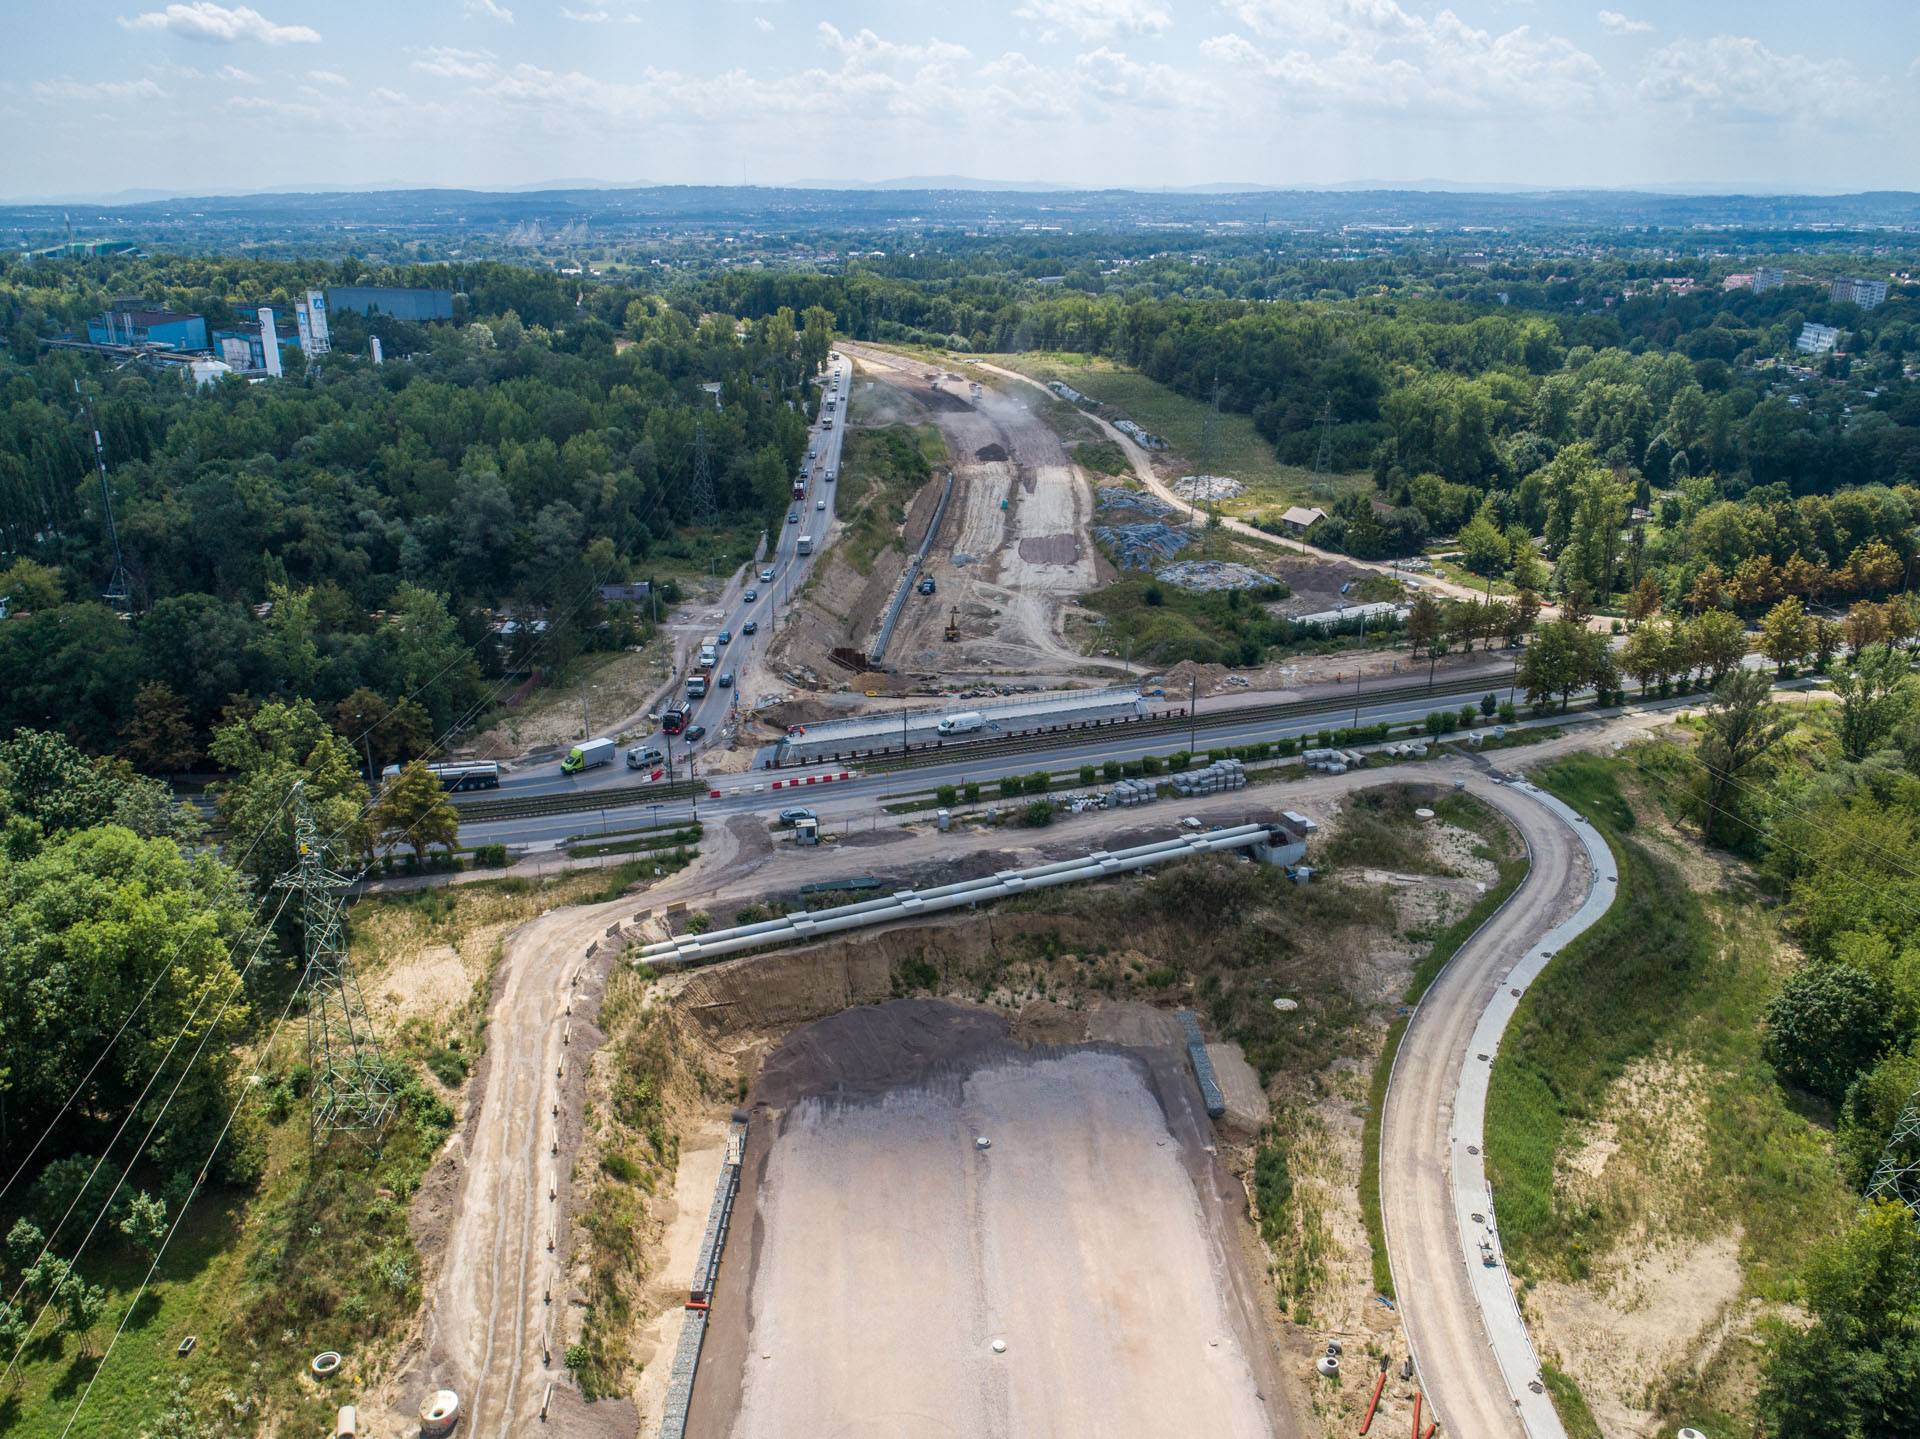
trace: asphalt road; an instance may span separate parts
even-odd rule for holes
[[[747,658],[771,640],[780,618],[832,537],[838,485],[824,478],[841,470],[846,411],[852,376],[851,362],[842,356],[830,361],[822,377],[823,390],[839,379],[837,402],[831,414],[824,408],[809,434],[810,472],[805,499],[792,501],[789,507],[797,522],[782,524],[773,536],[769,555],[756,563],[748,562],[730,579],[717,604],[701,610],[699,619],[676,625],[675,641],[682,677],[699,672],[697,661],[701,637],[728,631],[733,639],[719,650],[719,663],[709,675],[709,693],[695,704],[688,724],[706,726],[706,737],[693,747],[695,753],[718,742],[729,721],[739,691],[718,686],[720,675],[744,668]],[[625,767],[623,749],[612,764],[574,776],[562,774],[557,759],[504,777],[498,794],[505,797],[534,796],[631,784],[640,776]],[[685,778],[688,745],[663,733],[643,743],[668,750],[675,778]],[[798,555],[798,540],[804,535],[812,539],[812,555]],[[771,582],[758,579],[763,568],[775,572]],[[746,636],[744,626],[755,622],[759,633]]]

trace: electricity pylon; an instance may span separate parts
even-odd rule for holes
[[[115,611],[124,615],[131,611],[132,603],[131,581],[126,569],[114,513],[103,439],[90,397],[76,377],[74,381],[75,392],[79,396],[92,442],[93,455],[101,489],[102,519],[113,553],[113,569],[107,586],[102,592],[102,599]]]
[[[1867,1199],[1895,1200],[1905,1205],[1920,1220],[1920,1089],[1907,1098],[1866,1192]]]
[[[711,477],[707,445],[703,424],[697,424],[694,442],[690,500],[694,519],[704,529],[710,531],[717,525],[717,509]]]
[[[317,1151],[337,1133],[348,1132],[375,1143],[395,1109],[393,1086],[349,959],[344,931],[342,894],[351,881],[327,867],[324,847],[303,795],[296,798],[297,867],[277,883],[299,894],[302,905],[304,968],[302,982],[308,993],[307,1041],[311,1088],[310,1144]]]

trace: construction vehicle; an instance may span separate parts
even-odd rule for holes
[[[957,605],[950,607],[950,616],[944,630],[943,639],[948,642],[958,642],[960,634],[957,618]]]

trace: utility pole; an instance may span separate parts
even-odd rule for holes
[[[582,687],[583,725],[583,740],[591,738],[590,710],[587,684],[583,680]]]
[[[102,519],[113,554],[113,569],[102,598],[115,612],[126,613],[131,611],[131,582],[126,570],[114,513],[103,439],[94,411],[91,398],[76,377],[74,381],[75,391],[81,402],[92,444],[95,463],[101,489]]]
[[[1190,724],[1189,755],[1194,754],[1197,748],[1197,673],[1190,673],[1190,693],[1189,716]]]

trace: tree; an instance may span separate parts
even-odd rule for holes
[[[216,803],[228,830],[230,851],[242,855],[241,867],[268,884],[295,865],[293,792],[298,785],[326,843],[337,852],[364,853],[367,835],[363,821],[367,795],[351,748],[326,725],[310,701],[302,699],[289,703],[272,702],[217,729],[209,749],[215,761],[235,772],[235,779],[216,787]]]
[[[1642,577],[1629,596],[1626,606],[1626,615],[1630,624],[1640,624],[1658,614],[1665,602],[1658,582],[1650,574]]]
[[[1834,689],[1841,702],[1839,733],[1843,752],[1849,760],[1860,761],[1873,751],[1915,711],[1916,683],[1904,654],[1885,644],[1874,644],[1859,652],[1850,666],[1834,677]]]
[[[1458,540],[1466,567],[1475,574],[1493,575],[1505,568],[1510,558],[1509,544],[1484,507],[1459,531]]]
[[[142,1191],[134,1194],[118,1226],[122,1234],[150,1259],[156,1257],[168,1231],[167,1207],[165,1201]]]
[[[1715,840],[1727,811],[1729,794],[1784,736],[1791,726],[1771,700],[1771,682],[1762,672],[1738,669],[1721,680],[1704,714],[1704,731],[1696,752],[1702,770],[1703,832],[1708,841]]]
[[[1723,609],[1713,609],[1700,614],[1688,623],[1685,632],[1689,668],[1701,668],[1716,683],[1738,668],[1747,653],[1747,640],[1744,628],[1732,613]]]
[[[1761,651],[1776,664],[1778,673],[1783,676],[1814,648],[1813,626],[1799,598],[1790,596],[1773,605],[1761,622]]]
[[[1641,625],[1628,636],[1620,654],[1620,667],[1640,682],[1643,697],[1654,680],[1665,683],[1675,668],[1676,635],[1674,626],[1666,620],[1658,620]]]
[[[1524,686],[1530,703],[1540,705],[1558,695],[1560,708],[1565,708],[1573,693],[1592,685],[1611,687],[1614,671],[1605,637],[1563,619],[1540,626],[1518,670],[1520,683]]]
[[[200,748],[183,700],[162,682],[150,681],[141,685],[134,698],[133,712],[125,731],[125,755],[136,767],[153,774],[175,773],[187,770],[200,758]]]
[[[1628,491],[1608,470],[1596,466],[1586,469],[1575,482],[1565,557],[1570,562],[1571,572],[1603,598],[1613,591],[1620,551],[1621,533],[1627,514]]]
[[[198,1162],[204,1135],[231,1103],[232,1047],[250,1009],[229,956],[251,935],[249,902],[235,874],[211,855],[187,860],[169,838],[142,839],[122,827],[106,825],[53,837],[30,860],[0,865],[0,1097],[8,1117],[4,1143],[23,1146],[49,1125],[54,1154],[91,1140],[90,1116],[130,1112],[174,1036],[181,1036],[176,1056],[195,1056],[186,1070],[172,1069],[181,1089],[163,1108],[164,1089],[150,1095],[138,1123],[158,1123],[150,1153],[157,1164]],[[84,1183],[87,1163],[76,1176],[62,1170],[46,1184]],[[60,1108],[69,1094],[78,1096],[63,1119]]]
[[[78,1273],[70,1273],[61,1284],[56,1294],[56,1300],[67,1328],[79,1338],[82,1354],[90,1357],[93,1352],[91,1331],[99,1322],[106,1309],[106,1294],[100,1285],[87,1285]]]
[[[1920,1229],[1905,1206],[1885,1201],[1860,1212],[1846,1232],[1819,1247],[1809,1263],[1804,1285],[1811,1326],[1785,1326],[1768,1354],[1757,1405],[1771,1433],[1802,1439],[1899,1439],[1920,1432]]]
[[[1424,652],[1441,633],[1442,619],[1439,607],[1430,595],[1423,591],[1416,595],[1409,609],[1406,627],[1410,650],[1415,656]]]
[[[58,571],[27,558],[21,558],[0,573],[0,599],[6,599],[11,610],[21,612],[54,608],[65,601],[65,585]]]
[[[1890,1013],[1891,998],[1884,985],[1854,966],[1837,963],[1809,963],[1792,975],[1767,1010],[1766,1056],[1785,1080],[1837,1104],[1857,1076],[1871,1067],[1895,1036]]]
[[[390,845],[405,843],[411,845],[416,855],[423,863],[430,848],[437,843],[451,851],[458,841],[459,817],[438,779],[421,760],[411,762],[386,783],[371,815],[372,825],[383,843]]]

